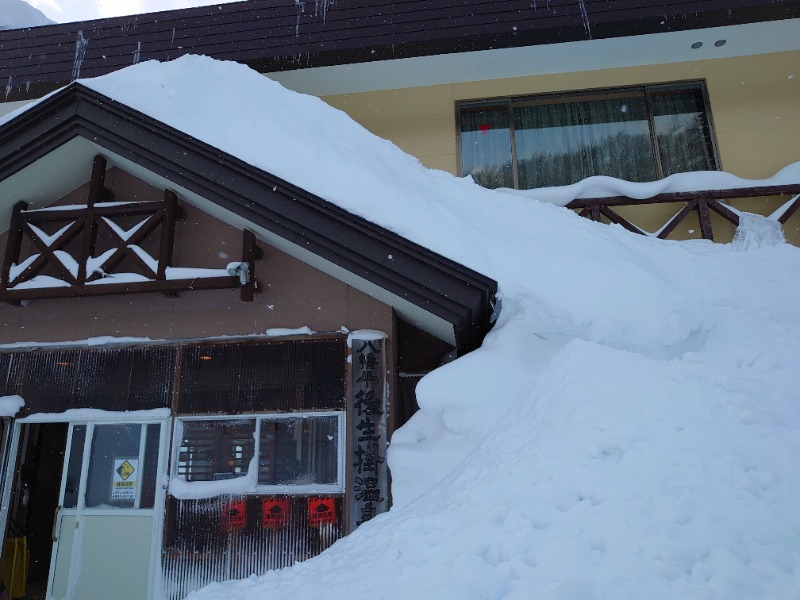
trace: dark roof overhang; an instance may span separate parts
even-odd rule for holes
[[[265,72],[474,51],[624,37],[796,18],[800,17],[800,0],[566,0],[489,2],[485,0],[406,0],[395,2],[368,0],[341,0],[298,3],[293,0],[252,0],[245,2],[0,32],[0,89],[6,89],[5,101],[35,98],[80,77],[95,77],[147,59],[170,60],[188,53],[241,62]]]
[[[11,197],[10,189],[20,189],[18,182],[3,190],[4,182],[15,182],[39,161],[58,154],[59,150],[78,139],[88,142],[118,165],[158,176],[188,196],[200,198],[236,217],[241,225],[275,238],[302,257],[316,256],[334,273],[346,274],[368,293],[382,290],[400,316],[423,328],[424,324],[413,322],[417,310],[448,326],[448,333],[428,331],[454,344],[462,354],[476,348],[491,327],[497,282],[351,213],[323,199],[80,84],[75,83],[45,99],[0,126],[0,205],[5,210],[22,197]]]

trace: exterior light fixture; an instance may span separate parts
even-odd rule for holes
[[[693,43],[691,46],[692,49],[698,49],[702,47],[703,43],[698,41],[698,42]]]
[[[716,47],[721,47],[725,45],[727,41],[724,39],[719,39],[721,40],[717,40],[714,45]]]

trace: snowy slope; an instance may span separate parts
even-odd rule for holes
[[[418,390],[422,410],[394,436],[389,454],[396,508],[365,525],[318,558],[260,578],[215,584],[192,596],[193,600],[274,598],[409,599],[535,598],[559,600],[800,598],[800,412],[797,393],[800,385],[800,250],[777,241],[766,219],[744,219],[750,229],[735,244],[660,241],[582,219],[560,207],[512,194],[485,190],[467,180],[425,169],[388,142],[376,138],[318,99],[294,94],[240,65],[188,56],[169,64],[144,63],[84,84],[499,280],[504,305],[500,320],[481,348],[425,377]],[[796,165],[781,175],[781,180],[800,180]],[[721,186],[733,176],[715,173],[712,185]]]
[[[55,23],[49,19],[40,11],[23,0],[2,0],[0,3],[0,30],[7,29],[17,29],[52,24]]]

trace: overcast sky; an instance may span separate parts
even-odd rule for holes
[[[210,0],[25,0],[30,4],[40,10],[50,19],[58,23],[62,23],[133,14],[199,6],[228,3],[235,0],[219,0],[215,2]]]

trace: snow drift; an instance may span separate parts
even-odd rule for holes
[[[428,169],[317,99],[292,93],[241,65],[190,56],[167,64],[145,63],[83,84],[498,280],[503,301],[502,317],[481,348],[425,377],[419,388],[421,410],[393,437],[390,455],[395,506],[317,558],[259,578],[215,584],[191,596],[194,600],[284,598],[410,599],[529,598],[561,600],[787,598],[800,597],[800,412],[796,393],[800,386],[800,251],[769,235],[742,235],[748,243],[670,242],[633,235],[618,227],[596,224],[550,204],[514,194],[484,190],[466,179]],[[735,187],[732,175],[715,173],[709,181],[712,187]],[[795,166],[780,177],[798,180]]]

